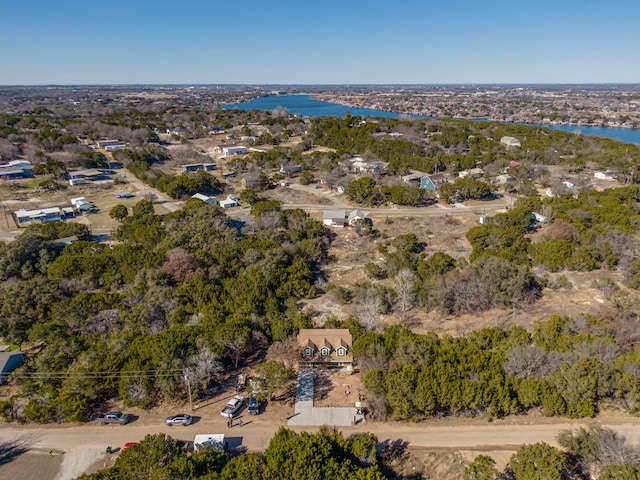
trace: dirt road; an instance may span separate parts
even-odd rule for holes
[[[189,440],[199,433],[221,433],[234,438],[250,451],[264,450],[280,425],[265,425],[246,421],[242,427],[236,426],[229,430],[223,422],[215,420],[201,421],[189,427],[167,427],[161,424],[135,423],[124,426],[103,426],[90,424],[77,426],[4,426],[0,432],[0,443],[16,442],[26,449],[48,450],[53,449],[65,451],[80,447],[105,449],[108,444],[118,448],[128,442],[141,440],[145,435],[162,432],[179,439]],[[381,442],[400,440],[413,447],[440,448],[482,449],[490,447],[494,449],[511,448],[515,445],[543,441],[555,445],[557,433],[566,429],[574,429],[587,425],[588,421],[581,422],[522,425],[457,425],[431,426],[427,424],[375,423],[368,422],[356,426],[339,429],[346,435],[357,432],[370,432],[376,434]],[[624,435],[631,443],[640,444],[640,422],[602,424]],[[315,428],[293,428],[299,431],[313,431]]]
[[[141,441],[146,434],[165,433],[177,439],[192,440],[197,433],[224,433],[230,445],[243,447],[250,451],[264,451],[282,422],[273,422],[245,416],[244,425],[227,429],[224,418],[211,415],[188,427],[166,427],[161,418],[148,418],[123,426],[102,426],[95,424],[60,426],[24,426],[3,424],[0,430],[0,451],[10,451],[0,466],[0,478],[31,479],[34,465],[40,463],[39,480],[71,480],[87,470],[91,471],[111,465],[117,456],[105,454],[106,446],[121,448],[126,442]],[[459,419],[452,423],[425,422],[417,424],[368,422],[340,429],[345,436],[358,432],[370,432],[376,434],[381,443],[398,443],[413,449],[449,450],[468,453],[471,459],[480,451],[496,457],[503,456],[502,464],[522,444],[543,441],[557,446],[556,437],[561,430],[576,429],[594,422],[590,419],[573,423],[553,423],[553,419],[541,419],[539,423],[513,424],[513,420],[505,424],[485,423],[478,419],[470,420],[468,425]],[[640,420],[629,416],[606,418],[598,423],[623,435],[633,444],[640,444]],[[317,429],[299,427],[295,431],[313,431]],[[517,418],[516,422],[528,422]]]

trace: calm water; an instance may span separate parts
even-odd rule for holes
[[[305,116],[317,117],[322,116],[335,116],[344,117],[347,111],[353,116],[397,118],[399,114],[394,112],[389,112],[372,109],[358,108],[354,108],[341,105],[313,99],[310,95],[284,95],[276,96],[260,97],[247,102],[236,104],[227,105],[223,109],[232,109],[237,108],[243,110],[272,110],[280,106],[286,108],[290,113]]]
[[[290,113],[305,116],[317,117],[322,116],[335,116],[344,117],[347,111],[352,115],[367,117],[376,117],[397,118],[399,114],[394,112],[389,112],[373,109],[355,108],[313,99],[310,95],[284,95],[261,97],[243,103],[227,105],[224,109],[259,110],[272,110],[279,106],[287,109]],[[592,135],[610,138],[629,143],[640,143],[640,129],[574,126],[554,125],[538,125],[551,129],[580,133],[584,135]]]

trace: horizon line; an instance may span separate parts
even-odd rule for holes
[[[640,86],[640,82],[588,82],[580,83],[544,82],[516,83],[508,82],[503,83],[495,82],[453,82],[449,83],[80,83],[76,84],[68,83],[18,84],[0,84],[0,88],[27,88],[78,87],[281,87],[285,86],[292,87],[309,87],[313,86],[324,87],[340,87],[344,88],[357,87],[409,86],[414,87],[445,86]]]

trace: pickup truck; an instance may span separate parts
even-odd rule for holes
[[[235,414],[241,407],[245,400],[242,395],[236,395],[230,400],[221,412],[221,416],[228,418],[233,418]]]
[[[123,425],[127,424],[130,420],[130,415],[119,412],[111,412],[109,413],[103,413],[99,414],[97,418],[98,422],[102,425],[111,424],[118,424]]]

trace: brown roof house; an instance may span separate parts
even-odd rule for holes
[[[297,337],[302,359],[299,366],[306,367],[331,367],[344,368],[351,371],[353,366],[353,357],[351,352],[352,342],[352,336],[348,329],[301,329]]]

